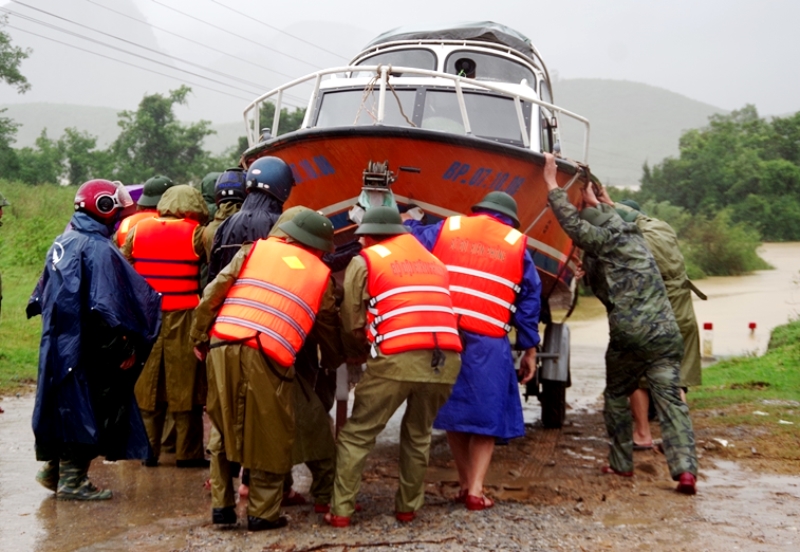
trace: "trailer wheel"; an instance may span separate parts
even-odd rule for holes
[[[566,416],[566,388],[570,386],[570,334],[568,326],[564,324],[549,323],[545,331],[543,353],[554,354],[558,355],[557,359],[543,357],[539,381],[542,387],[538,397],[541,404],[541,419],[544,427],[550,429],[557,429],[562,427]]]
[[[556,429],[561,428],[564,422],[566,413],[566,383],[557,381],[541,380],[542,389],[540,397],[541,407],[541,418],[543,426],[548,429]]]

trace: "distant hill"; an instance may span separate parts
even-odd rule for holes
[[[98,138],[98,147],[105,148],[115,139],[120,130],[117,124],[119,110],[107,107],[93,107],[77,105],[38,103],[11,104],[0,107],[8,110],[0,116],[10,118],[21,125],[18,130],[14,146],[19,148],[34,145],[42,130],[46,128],[48,137],[56,140],[63,134],[64,129],[72,127],[87,131]],[[209,151],[220,153],[237,144],[238,138],[244,135],[244,122],[239,122],[214,124],[212,128],[218,133],[208,137],[204,145]]]
[[[556,104],[588,118],[591,123],[591,133],[589,163],[594,173],[606,184],[617,186],[636,186],[641,176],[641,167],[646,160],[651,165],[678,153],[678,140],[684,130],[705,126],[710,115],[725,111],[660,88],[634,82],[592,79],[571,79],[555,82],[554,90]],[[17,147],[31,146],[43,128],[47,128],[49,137],[58,138],[66,127],[75,127],[98,136],[98,147],[105,147],[118,135],[117,110],[112,108],[38,103],[7,105],[8,110],[4,115],[22,124],[17,136]],[[206,140],[205,147],[216,154],[236,145],[238,137],[244,135],[244,125],[241,121],[213,125],[217,133]],[[562,117],[563,152],[569,157],[580,158],[582,154],[582,128]]]
[[[652,165],[669,156],[677,156],[679,138],[684,130],[705,126],[710,115],[726,111],[664,89],[636,82],[595,79],[568,79],[554,83],[554,98],[557,105],[587,118],[591,123],[589,165],[604,184],[619,186],[637,186],[642,173],[642,166],[645,161]],[[563,152],[569,157],[580,158],[583,150],[582,127],[564,117],[562,121]]]

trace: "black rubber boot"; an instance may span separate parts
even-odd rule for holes
[[[198,458],[196,459],[176,460],[176,467],[181,468],[210,468],[210,460],[203,458]]]
[[[234,507],[230,507],[216,508],[212,508],[212,520],[213,524],[233,524],[237,523],[237,515]]]
[[[288,522],[287,518],[285,516],[281,516],[276,520],[272,521],[252,516],[248,516],[248,531],[261,531],[278,529],[287,526]]]

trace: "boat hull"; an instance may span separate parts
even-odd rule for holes
[[[543,179],[544,156],[536,152],[487,140],[420,129],[401,129],[393,127],[354,127],[338,129],[311,129],[294,132],[257,145],[244,153],[242,164],[247,166],[260,156],[273,155],[285,160],[292,169],[297,183],[286,205],[304,205],[322,212],[332,220],[337,232],[337,244],[351,240],[355,226],[347,219],[347,211],[356,203],[362,187],[362,174],[369,161],[381,162],[388,161],[389,167],[398,177],[391,187],[399,205],[416,204],[434,221],[455,214],[465,214],[489,192],[495,190],[505,191],[516,198],[521,231],[527,235],[529,248],[543,282],[543,296],[561,307],[573,297],[574,247],[547,206],[547,189]],[[580,203],[581,175],[577,166],[571,162],[559,160],[558,180],[576,206]]]

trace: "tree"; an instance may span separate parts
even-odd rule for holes
[[[287,108],[282,108],[278,131],[278,136],[283,135],[298,130],[301,126],[306,113],[306,108],[296,108],[290,113]],[[262,129],[269,128],[272,132],[272,128],[275,112],[275,104],[268,102],[261,105],[260,110],[259,133]],[[234,158],[237,164],[242,153],[248,149],[248,142],[246,136],[241,136],[233,150],[227,153],[230,157]]]
[[[20,71],[20,65],[22,61],[28,57],[31,51],[30,49],[23,49],[12,45],[10,37],[2,28],[7,24],[8,17],[3,15],[0,19],[0,79],[12,86],[16,86],[18,92],[23,93],[30,89],[30,85],[25,77]]]
[[[79,185],[93,178],[104,178],[113,172],[113,161],[109,151],[96,150],[97,137],[91,135],[84,131],[79,131],[75,128],[67,128],[59,141],[59,145],[65,156],[64,178],[72,185]]]
[[[19,171],[19,163],[16,152],[11,146],[16,140],[16,134],[19,124],[14,122],[12,119],[5,117],[0,117],[0,171],[5,179],[14,179]],[[7,109],[1,109],[0,114],[4,113]]]
[[[642,199],[660,202],[667,201],[674,205],[682,207],[694,215],[702,214],[712,217],[728,208],[730,224],[743,223],[759,230],[763,238],[769,240],[800,240],[800,225],[795,222],[799,207],[797,199],[800,194],[800,113],[784,118],[774,118],[771,122],[759,117],[755,107],[749,105],[726,115],[713,115],[705,128],[687,131],[681,137],[679,145],[679,157],[666,159],[661,163],[652,167],[644,166],[640,192]]]
[[[35,141],[35,148],[27,147],[17,150],[17,156],[19,163],[19,169],[16,178],[28,184],[59,183],[64,172],[64,165],[65,159],[64,152],[59,141],[51,140],[47,135],[46,127]]]
[[[10,36],[1,29],[7,24],[7,16],[1,16],[0,21],[0,79],[10,85],[17,87],[18,93],[24,93],[30,88],[30,84],[20,71],[20,63],[29,56],[30,50],[12,46]],[[11,145],[15,142],[17,129],[19,125],[9,118],[0,116],[0,170],[5,178],[14,178],[19,170],[19,163],[16,152]],[[7,110],[1,109],[0,115]]]
[[[175,105],[184,105],[191,89],[184,85],[165,96],[160,94],[146,95],[136,111],[124,111],[120,113],[118,123],[122,131],[109,149],[116,165],[114,172],[116,178],[126,183],[141,182],[156,174],[163,174],[178,182],[187,182],[193,177],[201,177],[207,167],[205,160],[209,156],[202,148],[203,139],[214,132],[210,127],[210,122],[205,121],[189,124],[183,124],[177,120],[174,111]]]
[[[277,135],[282,135],[299,129],[302,124],[306,112],[306,108],[295,108],[295,110],[290,112],[287,108],[282,108]],[[260,130],[266,128],[271,128],[273,124],[275,109],[275,104],[268,102],[264,102],[260,108]]]

